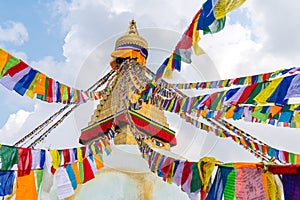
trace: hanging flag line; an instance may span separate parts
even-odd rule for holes
[[[225,138],[231,137],[234,141],[239,143],[245,147],[250,148],[248,147],[252,147],[254,150],[258,150],[263,152],[267,155],[268,153],[270,157],[274,157],[282,162],[292,162],[291,159],[286,159],[290,157],[295,157],[293,152],[288,152],[280,150],[270,147],[267,145],[256,139],[252,136],[251,138],[250,135],[243,135],[241,135],[247,137],[243,139],[238,138],[240,137],[233,136],[223,129],[218,128],[214,128],[210,126],[198,121],[199,120],[194,119],[187,114],[189,113],[181,113],[179,114],[181,118],[185,119],[186,122],[190,123],[196,127],[200,129],[205,131],[214,133],[217,136]],[[201,116],[205,119],[212,123],[212,121],[204,116]],[[287,155],[285,154],[292,155],[290,156],[282,157],[281,154]],[[167,111],[172,112],[163,108],[164,107],[159,107],[163,110]],[[257,141],[253,143],[248,140],[253,140]],[[242,133],[244,134],[244,132],[240,132],[238,131],[234,133]],[[258,142],[263,144],[257,144],[257,142]],[[218,120],[220,119],[215,119]]]
[[[84,91],[72,88],[60,82],[56,81],[35,69],[34,69],[27,64],[21,60],[11,55],[3,49],[0,49],[0,83],[4,86],[10,90],[13,90],[24,97],[25,94],[31,98],[35,97],[43,101],[50,103],[77,104],[85,103],[88,100],[97,100],[103,96],[107,91]]]
[[[104,167],[103,156],[104,152],[109,156],[112,150],[105,139],[101,139],[90,145],[66,149],[54,149],[50,150],[15,147],[5,145],[1,145],[0,152],[0,157],[2,161],[0,168],[1,178],[0,183],[0,196],[13,196],[17,199],[38,199],[38,197],[44,199],[50,199],[50,189],[54,187],[53,180],[55,179],[56,183],[55,185],[57,193],[59,199],[64,199],[74,194],[79,185],[87,182],[93,179],[99,170]]]
[[[30,148],[33,148],[38,144],[44,140],[45,140],[52,130],[54,130],[57,126],[63,122],[65,118],[75,110],[78,106],[79,105],[75,105],[67,112],[55,123],[50,127],[36,139],[31,143],[27,146]]]
[[[213,133],[216,136],[223,138],[231,138],[232,140],[240,145],[258,158],[262,160],[271,161],[271,158],[268,157],[268,155],[261,152],[260,149],[262,149],[262,145],[254,141],[249,141],[252,140],[241,135],[236,136],[232,134],[223,128],[219,125],[213,122],[212,120],[204,118],[204,119],[208,121],[212,126],[208,125],[197,120],[187,115],[180,115],[180,117],[186,121],[186,122],[191,124],[195,126],[195,127],[205,131],[209,133]],[[256,148],[252,148],[252,144],[254,144]]]
[[[32,131],[26,135],[13,145],[16,146],[18,146],[23,143],[23,145],[30,141],[36,136],[41,133],[41,131],[51,123],[60,115],[65,111],[72,105],[70,104],[68,104],[62,108],[57,112],[55,113],[41,124]],[[115,76],[111,76],[116,72],[112,69],[110,72],[100,79],[94,84],[90,87],[89,87],[87,91],[94,91],[108,82],[107,86],[108,85],[110,85],[109,82],[115,78]],[[74,105],[73,106],[71,109],[72,111],[76,109],[77,107],[78,106]],[[68,114],[64,114],[63,117],[66,118],[71,112],[68,111]],[[46,132],[50,131],[54,129],[53,128],[49,128]],[[57,123],[56,124],[56,125],[60,124],[63,120]],[[76,107],[76,108],[73,107],[77,106]],[[51,132],[47,133],[49,134]]]
[[[111,152],[111,148],[105,138],[101,138],[92,144],[84,146],[65,149],[53,149],[49,150],[41,149],[26,148],[22,147],[17,147],[1,144],[0,145],[0,152],[1,150],[0,158],[5,161],[2,162],[2,166],[0,166],[0,171],[13,170],[21,170],[19,171],[28,170],[37,170],[44,169],[44,165],[47,158],[45,153],[50,152],[52,160],[51,163],[54,165],[52,167],[56,169],[61,166],[68,164],[73,164],[74,162],[81,161],[89,156],[96,151],[98,153],[103,153],[104,149],[108,156]],[[11,159],[2,159],[9,157]],[[19,166],[15,166],[16,163]],[[77,155],[80,153],[81,155]]]
[[[229,1],[225,0],[207,0],[198,11],[194,17],[191,23],[180,39],[170,57],[167,58],[158,69],[156,73],[155,81],[158,82],[163,78],[172,78],[172,74],[174,70],[181,71],[181,61],[189,64],[192,62],[191,57],[193,49],[195,55],[200,55],[206,53],[199,47],[198,43],[200,39],[199,31],[202,30],[204,35],[210,33],[212,34],[220,31],[224,28],[226,19],[226,14],[239,7],[246,1],[244,0],[233,0]]]
[[[69,104],[65,106],[51,116],[41,124],[38,126],[33,130],[18,141],[12,146],[19,146],[19,145],[27,140],[31,140],[34,136],[37,133],[41,131],[48,125],[55,120],[55,118],[66,110],[71,104]]]
[[[228,129],[232,131],[237,133],[238,135],[242,135],[247,137],[251,139],[252,140],[256,141],[256,142],[261,144],[262,145],[266,145],[265,143],[253,136],[240,129],[227,121],[223,119],[213,119],[215,120],[222,124],[224,126]]]
[[[146,71],[145,69],[146,67],[138,65],[138,63],[133,60],[129,63],[129,67],[128,72],[133,85],[135,86],[135,94],[140,94],[140,92],[144,90],[146,85],[152,80],[145,75]]]
[[[256,145],[251,144],[250,146],[256,150],[258,150],[262,152],[264,154],[269,156],[270,157],[280,161],[282,163],[287,163],[296,164],[298,160],[299,162],[300,160],[300,154],[292,153],[294,152],[289,152],[272,147],[266,144],[249,134],[238,128],[232,124],[224,120],[218,119],[217,121],[221,123],[224,126],[236,134],[241,136],[243,137],[249,138],[253,140],[258,141],[259,145],[254,144]]]
[[[278,71],[254,75],[228,79],[211,81],[206,81],[190,83],[170,83],[164,82],[157,85],[162,88],[166,88],[189,89],[195,89],[199,90],[206,89],[214,89],[230,87],[234,85],[252,85],[258,83],[269,81],[279,76],[287,75],[285,74],[291,75],[295,73],[300,72],[300,67],[293,67],[293,68],[277,70]]]
[[[296,74],[288,76],[277,78],[271,81],[264,82],[238,88],[235,88],[218,92],[192,97],[188,97],[183,94],[178,94],[177,90],[161,88],[150,83],[146,86],[144,91],[139,95],[141,96],[140,101],[154,105],[154,104],[167,111],[178,113],[193,113],[197,116],[203,116],[207,118],[218,118],[223,117],[236,120],[244,119],[246,121],[264,123],[280,126],[298,128],[300,127],[300,106],[298,103],[294,104],[288,104],[289,98],[300,98],[300,93],[297,89],[300,84],[300,74]]]
[[[78,103],[77,105],[75,105],[66,113],[54,124],[48,129],[40,136],[33,142],[28,146],[30,147],[34,147],[41,142],[49,135],[51,131],[55,129],[58,125],[62,123],[66,117],[74,111],[79,105]],[[112,87],[110,84],[107,84],[106,88],[104,90],[109,87],[109,88]],[[112,77],[111,81],[115,78],[115,77]]]
[[[217,124],[217,123],[210,119],[205,119],[208,121],[216,128],[224,130],[227,133],[225,134],[220,135],[222,134],[216,135],[222,138],[230,138],[235,142],[242,146],[243,147],[247,150],[252,150],[251,153],[258,157],[257,154],[261,157],[264,158],[263,160],[273,163],[277,163],[275,161],[280,164],[284,163],[288,163],[288,161],[286,160],[282,160],[282,158],[277,155],[277,156],[273,155],[273,152],[280,152],[281,150],[276,149],[262,142],[258,142],[256,138],[255,138],[249,134],[251,137],[245,135],[243,131],[230,128],[221,123],[221,125]],[[222,126],[223,126],[229,130],[230,132],[225,130]],[[234,135],[229,132],[235,133],[235,135]],[[272,152],[267,150],[272,149]],[[289,153],[294,154],[294,153],[289,152]],[[219,122],[218,120],[215,121]],[[294,164],[296,163],[291,163]]]

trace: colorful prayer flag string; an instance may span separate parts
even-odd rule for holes
[[[189,26],[176,46],[170,57],[166,58],[162,65],[157,69],[155,81],[157,82],[163,78],[172,78],[172,74],[174,70],[181,71],[181,61],[187,63],[191,63],[192,48],[195,55],[200,55],[206,53],[199,47],[198,43],[200,40],[199,31],[202,30],[204,34],[211,33],[215,33],[220,31],[225,27],[226,14],[239,7],[246,1],[244,0],[207,0],[202,6],[196,14],[193,19]]]
[[[26,95],[31,98],[35,97],[43,101],[50,103],[77,104],[85,103],[88,100],[97,100],[101,98],[108,92],[110,92],[109,87],[105,90],[99,91],[90,91],[90,92],[77,89],[68,86],[60,82],[56,81],[35,69],[34,69],[27,64],[21,60],[11,55],[3,49],[0,49],[0,83],[7,88],[15,91],[22,96]],[[112,70],[105,78],[108,79],[113,72]]]

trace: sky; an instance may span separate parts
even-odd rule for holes
[[[154,72],[172,50],[176,43],[203,2],[198,0],[184,1],[175,0],[171,2],[163,0],[142,1],[132,0],[90,0],[86,1],[74,0],[35,1],[31,0],[23,1],[12,0],[0,2],[0,47],[22,59],[33,67],[53,78],[71,86],[75,86],[80,89],[85,89],[109,70],[109,55],[113,51],[115,39],[124,33],[131,19],[135,19],[141,35],[147,39],[150,47],[148,65]],[[185,66],[182,72],[175,75],[176,79],[170,80],[175,82],[179,80],[192,81],[221,79],[273,71],[283,68],[295,67],[300,65],[300,35],[299,22],[300,14],[298,10],[300,2],[292,0],[288,0],[284,2],[277,0],[252,0],[245,3],[242,7],[228,15],[225,28],[220,33],[203,36],[199,44],[207,54],[194,58],[192,66]],[[63,105],[51,104],[21,96],[0,86],[0,92],[2,99],[0,121],[0,142],[4,144],[12,144],[40,124]],[[205,155],[212,155],[223,161],[255,161],[255,158],[230,140],[217,138],[201,131],[197,130],[181,121],[175,116],[171,116],[169,123],[178,131],[178,146],[173,148],[173,152],[189,159],[196,160]],[[77,146],[80,133],[80,129],[86,127],[96,103],[90,103],[83,106],[74,114],[67,119],[42,143],[37,147],[58,148],[65,148]],[[274,147],[300,153],[297,142],[300,138],[299,130],[283,128],[277,128],[267,125],[240,122],[233,122],[248,132]]]
[[[158,0],[145,1],[131,0],[31,0],[23,1],[11,0],[0,2],[0,47],[22,59],[34,68],[63,83],[82,89],[86,89],[109,70],[110,53],[113,52],[115,40],[124,33],[131,19],[135,19],[141,35],[149,41],[149,57],[146,65],[154,71],[170,53],[195,14],[205,0],[174,1]],[[299,24],[300,14],[299,10],[300,2],[292,0],[281,1],[277,0],[248,0],[242,7],[227,16],[225,28],[220,33],[203,36],[199,44],[207,54],[193,58],[192,66],[184,66],[181,73],[175,73],[174,78],[170,82],[183,81],[194,81],[224,79],[273,71],[284,68],[299,67],[300,63],[300,31]],[[229,139],[222,139],[196,129],[180,120],[178,116],[167,114],[171,128],[176,131],[178,145],[171,149],[170,155],[196,161],[205,156],[213,156],[223,162],[240,161],[257,161],[253,156]],[[11,145],[35,128],[63,105],[51,104],[21,96],[0,86],[0,93],[2,100],[0,107],[0,143]],[[66,148],[78,146],[78,139],[81,129],[87,126],[97,102],[90,102],[81,106],[50,134],[45,141],[39,144],[37,148]],[[268,144],[279,149],[300,153],[298,142],[300,138],[300,130],[274,127],[269,125],[249,123],[241,121],[230,121],[234,124]],[[95,191],[100,192],[107,199],[115,199],[110,195],[126,195],[127,189],[122,188],[124,193],[112,194],[107,187],[116,187],[117,182],[128,186],[131,192],[135,192],[135,183],[122,174],[99,176],[96,181],[85,184],[86,192],[80,193],[77,199],[85,198]],[[147,166],[138,157],[136,150],[114,147],[114,153],[106,161],[107,166],[145,172]],[[154,195],[155,199],[170,197],[175,194],[177,198],[183,199],[183,193],[173,192],[177,190],[159,181],[155,180],[156,189]]]

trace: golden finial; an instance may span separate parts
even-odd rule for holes
[[[131,44],[140,46],[146,49],[148,48],[148,44],[146,40],[142,37],[139,34],[137,28],[136,23],[133,18],[129,23],[129,25],[125,34],[125,35],[122,36],[116,41],[115,48],[116,49],[121,46],[124,45],[129,45]]]
[[[135,19],[132,19],[129,24],[129,26],[127,30],[126,34],[135,34],[139,35],[137,30],[136,23],[134,20]]]

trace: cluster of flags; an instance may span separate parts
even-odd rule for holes
[[[299,172],[299,164],[295,165],[279,165],[264,163],[222,163],[214,158],[212,157],[205,157],[197,161],[180,160],[164,155],[158,151],[143,143],[140,148],[142,153],[143,158],[147,161],[150,170],[162,178],[162,180],[170,184],[174,184],[181,188],[182,191],[186,192],[190,199],[198,199],[205,200],[240,199],[267,199],[274,200],[281,199],[282,195],[286,199],[292,199],[299,194],[299,187],[290,187],[294,185],[297,186],[300,179]],[[212,172],[216,170],[216,174]]]
[[[272,80],[259,82],[253,84],[212,93],[193,97],[189,97],[172,90],[149,84],[141,94],[141,101],[155,105],[166,111],[173,112],[180,114],[189,114],[194,113],[197,117],[202,116],[206,118],[224,118],[237,120],[244,119],[245,121],[249,121],[267,123],[280,126],[280,125],[292,127],[300,128],[300,104],[289,102],[290,99],[300,97],[299,86],[300,88],[300,74],[289,74],[289,76],[282,76]]]
[[[164,82],[160,84],[159,85],[163,88],[184,89],[195,89],[199,90],[206,89],[217,89],[229,87],[234,86],[239,86],[250,85],[262,82],[269,81],[279,76],[290,75],[300,72],[300,67],[292,67],[294,68],[283,69],[272,72],[241,77],[226,79],[222,80],[206,81],[197,82],[189,83],[170,83]]]
[[[110,92],[110,88],[106,88],[100,91],[85,91],[73,88],[51,78],[31,67],[27,64],[21,60],[11,55],[3,49],[0,49],[0,83],[7,88],[15,91],[22,96],[26,95],[31,98],[35,97],[43,101],[51,103],[75,104],[79,104],[84,103],[88,100],[98,100],[104,96],[108,92]],[[107,79],[108,78],[111,74],[107,75]]]
[[[247,0],[207,0],[196,14],[187,29],[182,36],[180,40],[177,44],[171,55],[166,59],[158,69],[156,73],[156,83],[162,78],[172,78],[172,73],[175,69],[180,72],[181,68],[181,61],[189,64],[192,62],[191,57],[193,51],[195,55],[199,55],[204,54],[204,51],[199,47],[198,43],[200,40],[200,35],[199,31],[202,30],[204,34],[212,33],[216,33],[220,31],[224,28],[226,19],[226,14],[239,7]]]
[[[94,178],[97,171],[104,167],[102,156],[104,152],[108,155],[112,152],[108,142],[104,138],[90,145],[68,149],[56,149],[50,150],[26,148],[1,145],[0,150],[0,157],[1,161],[0,172],[0,196],[14,195],[13,189],[15,185],[16,190],[15,191],[16,199],[39,199],[49,199],[50,190],[53,185],[53,181],[55,180],[57,193],[59,199],[63,199],[74,194],[78,184],[83,184]]]

